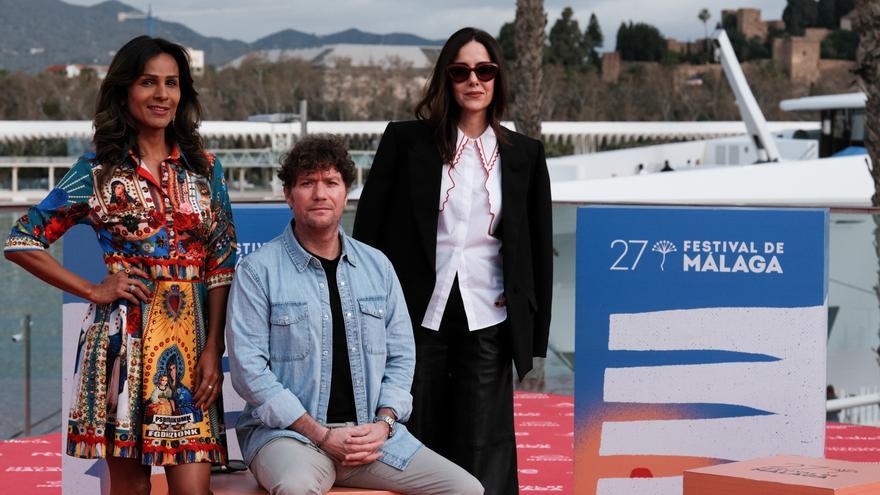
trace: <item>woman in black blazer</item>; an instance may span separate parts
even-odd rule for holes
[[[512,396],[512,362],[521,378],[532,369],[532,357],[546,357],[552,298],[552,237],[550,183],[542,143],[502,127],[499,123],[507,102],[503,57],[495,39],[483,31],[466,27],[452,35],[442,49],[425,94],[416,108],[417,121],[391,122],[383,135],[359,202],[354,227],[354,237],[382,250],[393,263],[403,289],[414,328],[417,354],[413,388],[414,406],[408,426],[424,443],[470,471],[483,483],[487,494],[518,494]]]

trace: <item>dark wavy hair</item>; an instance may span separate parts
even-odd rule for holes
[[[447,66],[453,63],[462,47],[473,40],[484,46],[489,54],[491,61],[499,65],[500,69],[495,79],[493,99],[487,110],[487,119],[499,141],[506,142],[501,132],[500,121],[506,109],[508,98],[504,59],[498,42],[487,32],[471,27],[465,27],[451,35],[441,50],[433,70],[424,96],[415,107],[415,115],[418,120],[424,121],[432,128],[436,144],[445,163],[452,162],[457,135],[457,126],[461,111],[454,98],[452,83],[446,73]]]
[[[103,187],[115,168],[122,163],[129,148],[139,155],[136,123],[127,106],[129,88],[142,75],[148,60],[164,53],[173,57],[177,63],[179,75],[180,98],[172,124],[165,129],[167,142],[178,146],[184,156],[183,164],[194,172],[205,177],[210,177],[211,169],[198,128],[201,120],[202,110],[193,82],[188,53],[181,45],[159,38],[140,36],[129,41],[115,54],[98,94],[94,118],[96,162],[103,166],[97,176],[98,187]]]
[[[342,141],[337,136],[326,134],[317,134],[307,136],[299,140],[283,158],[280,167],[277,171],[277,176],[282,182],[285,188],[289,188],[296,184],[296,181],[301,175],[335,168],[341,175],[346,188],[350,188],[355,178],[356,172],[354,163]]]

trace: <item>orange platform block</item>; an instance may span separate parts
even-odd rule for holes
[[[880,495],[880,465],[796,456],[775,456],[766,458],[718,465],[684,471],[684,495]]]
[[[211,479],[211,489],[214,495],[266,495],[268,492],[259,486],[249,470],[240,473],[212,474]],[[330,490],[329,494],[360,495],[402,495],[395,492],[376,490],[353,488],[334,487]],[[168,491],[166,479],[164,474],[156,474],[151,477],[152,488],[151,495],[167,495]]]

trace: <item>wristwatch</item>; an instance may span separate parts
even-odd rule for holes
[[[396,420],[390,416],[386,415],[378,415],[374,418],[373,422],[382,422],[386,423],[389,427],[389,431],[388,438],[390,438],[394,435],[395,431]]]

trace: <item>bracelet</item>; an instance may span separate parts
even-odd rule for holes
[[[327,427],[327,430],[322,439],[316,445],[316,447],[321,448],[323,445],[327,440],[333,428]]]

